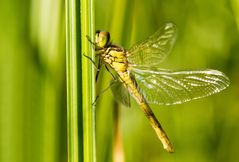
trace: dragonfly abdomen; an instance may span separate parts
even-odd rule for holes
[[[171,153],[173,152],[173,147],[168,138],[165,132],[151,109],[143,95],[143,94],[140,93],[139,88],[137,85],[137,83],[132,75],[128,72],[125,72],[120,74],[120,78],[121,78],[124,84],[125,84],[131,95],[136,101],[139,105],[143,112],[150,122],[151,125],[155,131],[158,137],[161,141],[163,145],[164,149]]]
[[[137,85],[137,83],[133,75],[127,70],[127,71],[120,73],[118,73],[122,81],[125,85],[133,98],[135,99],[138,104],[142,104],[142,103],[146,102],[142,94],[140,92],[139,94],[139,89]]]
[[[165,149],[170,153],[174,152],[173,147],[170,141],[158,120],[157,119],[152,110],[147,103],[148,102],[143,102],[145,103],[141,103],[140,106],[143,111],[145,115],[148,119],[149,120],[151,125],[155,131],[158,137],[161,141],[163,145],[164,149]]]

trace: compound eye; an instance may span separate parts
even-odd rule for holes
[[[96,39],[95,37],[96,40],[95,41],[98,47],[102,47],[102,48],[108,45],[108,44],[110,40],[110,36],[109,32],[101,31],[96,31],[96,36],[95,34]]]

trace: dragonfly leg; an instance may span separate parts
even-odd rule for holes
[[[97,101],[100,96],[101,95],[106,92],[110,87],[111,89],[111,87],[115,82],[116,81],[111,81],[113,82],[109,82],[111,83],[103,90],[97,95],[93,103],[91,104],[95,106]]]
[[[98,77],[100,72],[101,64],[101,59],[99,57],[98,66],[97,68],[98,70],[96,74],[95,81],[97,84]]]
[[[84,54],[82,55],[84,56],[91,61],[91,62],[94,66],[94,67],[97,71],[101,70],[96,66],[96,64],[91,57],[88,56]]]
[[[95,49],[96,44],[91,40],[90,36],[86,35],[87,40],[93,45],[94,49]]]
[[[107,66],[105,65],[106,70],[109,72],[113,80],[116,81],[117,80],[113,73],[109,70]]]

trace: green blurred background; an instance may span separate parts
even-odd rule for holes
[[[169,154],[164,151],[152,128],[141,111],[133,101],[131,109],[120,107],[120,131],[123,143],[124,158],[126,162],[156,162],[160,161],[169,162],[225,162],[239,162],[239,83],[239,4],[238,0],[196,0],[190,1],[168,0],[95,0],[95,16],[96,28],[110,31],[113,42],[121,45],[127,49],[136,42],[145,38],[156,31],[164,22],[173,21],[178,27],[178,38],[174,49],[168,58],[162,63],[162,67],[177,70],[210,68],[220,70],[227,74],[231,81],[230,87],[221,93],[206,98],[175,106],[162,106],[152,105],[154,112],[159,119],[175,147],[175,154]],[[0,162],[56,162],[67,161],[66,118],[65,48],[65,2],[58,0],[1,0],[0,5],[0,146]],[[101,95],[96,108],[96,140],[97,162],[112,162],[114,128],[114,119],[116,112],[111,91],[107,92]],[[99,91],[108,85],[110,80],[109,74],[102,72],[97,85]]]

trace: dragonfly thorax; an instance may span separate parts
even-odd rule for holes
[[[116,47],[108,47],[104,54],[101,55],[101,57],[103,57],[104,62],[109,65],[117,72],[118,72],[118,73],[127,71],[128,65],[128,63],[125,50],[119,47],[115,46]]]

